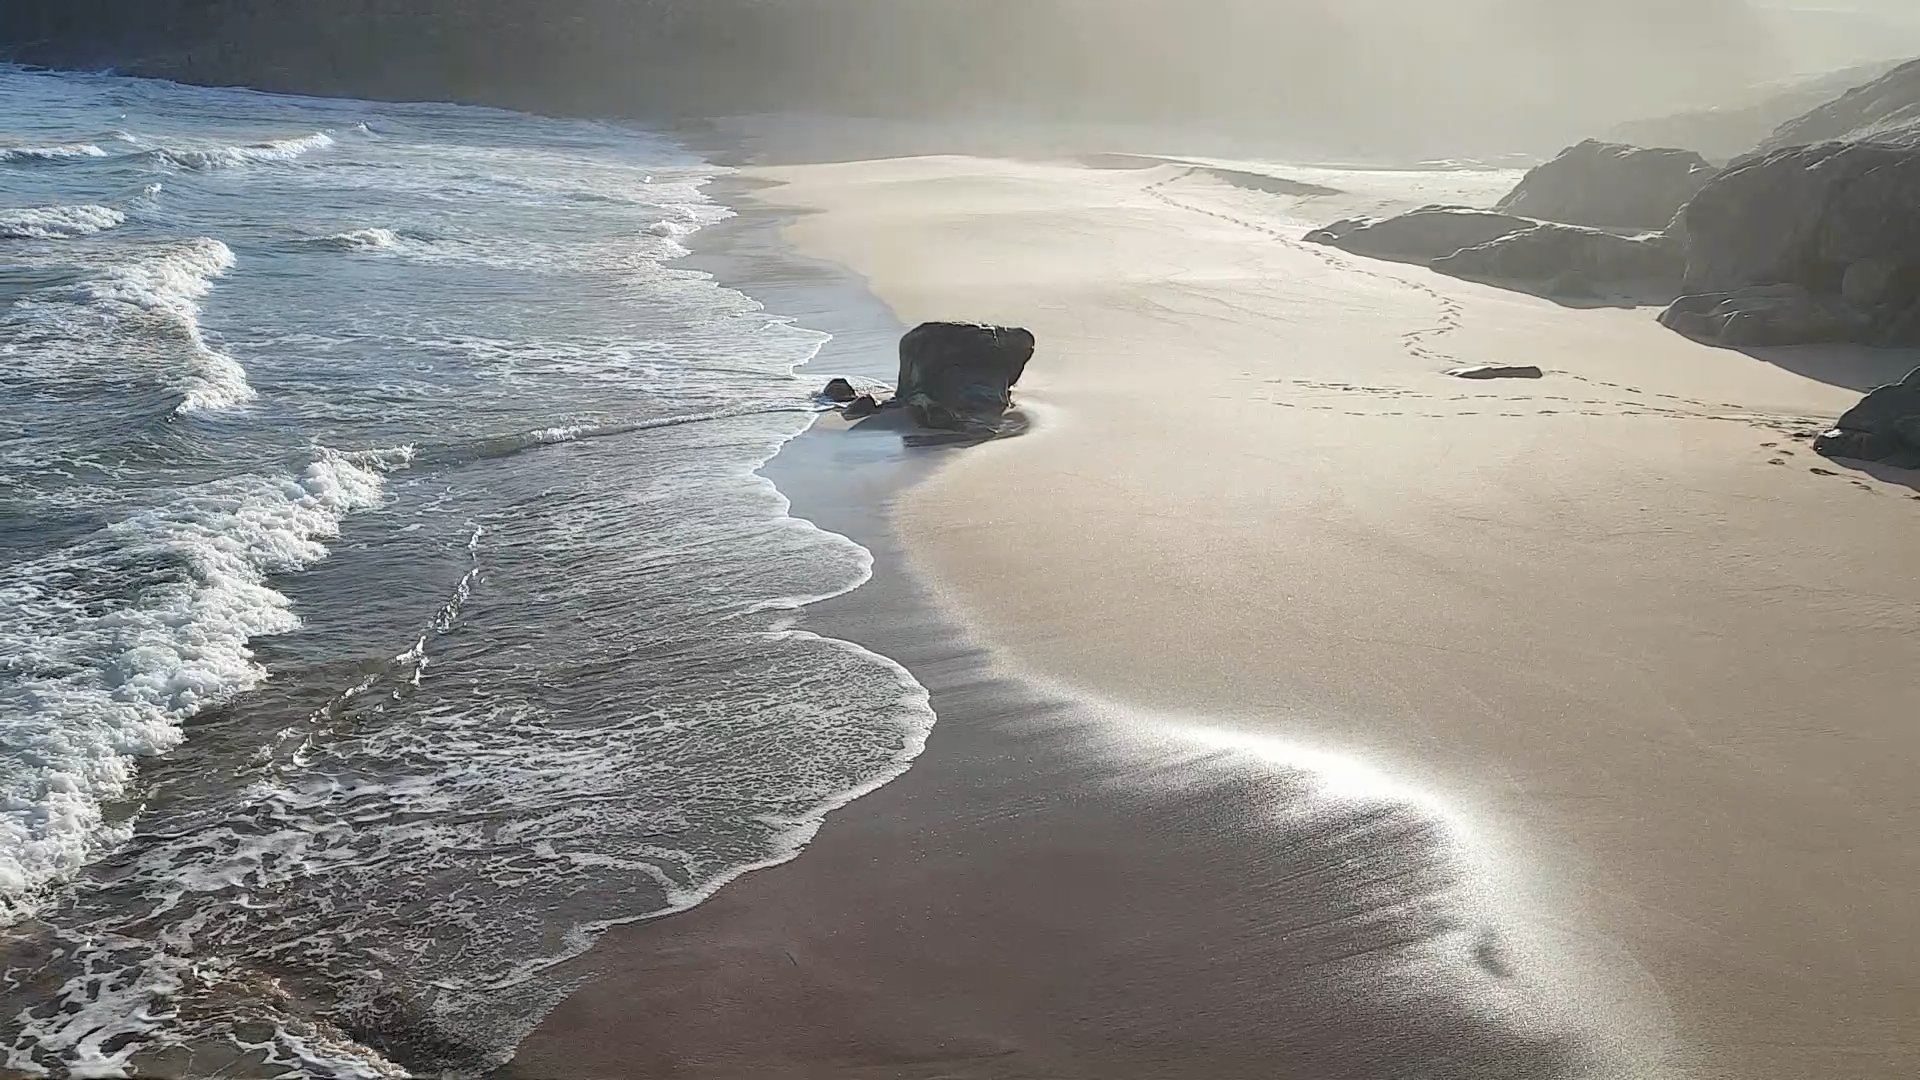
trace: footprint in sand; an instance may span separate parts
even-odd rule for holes
[[[1817,467],[1810,467],[1809,472],[1816,475],[1832,477],[1840,475],[1833,471]]]
[[[1768,464],[1776,466],[1785,466],[1789,464],[1785,459],[1776,457],[1770,460]]]

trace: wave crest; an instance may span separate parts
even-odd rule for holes
[[[77,287],[78,295],[87,303],[107,309],[131,308],[154,317],[186,342],[187,365],[175,385],[184,398],[176,411],[185,412],[228,407],[252,399],[255,395],[242,365],[207,342],[199,324],[200,302],[211,289],[213,280],[226,274],[236,263],[231,248],[218,240],[204,237],[164,246],[149,257],[121,267]]]
[[[298,570],[324,558],[344,516],[379,504],[384,486],[381,474],[325,451],[298,475],[248,476],[189,489],[168,505],[125,519],[68,548],[0,570],[0,650],[12,678],[0,688],[0,738],[9,748],[10,766],[0,770],[0,927],[32,914],[39,894],[102,850],[126,839],[126,826],[108,821],[102,807],[127,795],[140,757],[165,753],[183,741],[183,720],[267,678],[247,646],[253,637],[286,632],[300,625],[289,600],[267,583],[268,574]]]
[[[0,163],[24,163],[69,161],[93,158],[103,158],[109,156],[108,152],[97,145],[76,143],[42,147],[17,146],[13,147],[0,147]]]
[[[316,132],[306,136],[238,146],[206,148],[162,148],[147,152],[154,159],[175,168],[196,171],[204,171],[255,164],[292,161],[310,152],[335,145],[334,137],[325,132]]]
[[[64,239],[93,234],[117,227],[126,221],[124,212],[105,206],[89,204],[70,206],[52,206],[0,211],[0,238],[19,239]]]

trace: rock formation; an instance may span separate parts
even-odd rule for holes
[[[1432,261],[1432,268],[1454,276],[1519,284],[1550,296],[1575,297],[1622,291],[1657,295],[1663,300],[1676,294],[1687,263],[1683,244],[1663,233],[1628,237],[1596,229],[1550,223],[1542,223]]]
[[[1424,263],[1534,227],[1536,222],[1511,215],[1457,206],[1435,205],[1387,219],[1349,218],[1306,234],[1305,240],[1331,245],[1353,253],[1378,258]]]
[[[1779,128],[1834,100],[1849,91],[1882,77],[1895,65],[1879,61],[1814,76],[1741,89],[1715,105],[1619,124],[1608,133],[1608,140],[1643,146],[1684,147],[1698,152],[1711,160],[1725,162],[1750,154]]]
[[[1548,221],[1606,229],[1662,230],[1681,208],[1718,171],[1696,152],[1676,149],[1644,149],[1627,145],[1589,140],[1564,150],[1558,157],[1529,171],[1517,187],[1493,208],[1498,212]]]
[[[1687,236],[1687,289],[1696,294],[1679,300],[1662,320],[1683,332],[1730,344],[1782,344],[1840,340],[1887,345],[1920,344],[1920,148],[1870,143],[1833,143],[1782,150],[1738,164],[1709,183],[1685,208],[1675,223]]]
[[[1814,444],[1816,451],[1828,456],[1873,461],[1885,461],[1909,467],[1920,464],[1920,369],[1915,369],[1899,383],[1875,389],[1837,421],[1834,429],[1820,436]]]
[[[1760,147],[1761,153],[1831,141],[1875,142],[1920,146],[1920,59],[1903,65],[1777,128]]]
[[[1025,329],[972,324],[938,322],[924,324],[909,332],[900,343],[900,370],[896,400],[904,403],[917,423],[929,428],[987,434],[998,433],[1005,411],[1012,405],[1011,391],[1020,379],[1037,346],[1033,334]]]

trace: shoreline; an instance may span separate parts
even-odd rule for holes
[[[554,1011],[504,1076],[1270,1077],[1895,1078],[1920,1061],[1912,892],[1920,864],[1901,844],[1920,811],[1905,797],[1920,741],[1900,719],[1920,704],[1904,672],[1920,590],[1899,568],[1915,523],[1911,477],[1828,468],[1793,438],[1914,357],[1852,348],[1733,353],[1679,339],[1638,309],[1582,311],[1292,240],[1339,200],[1287,199],[1173,165],[1118,172],[1031,161],[942,156],[750,169],[753,203],[809,265],[844,265],[902,322],[959,316],[1029,325],[1043,344],[1020,395],[1044,420],[1032,434],[862,479],[876,442],[815,426],[770,466],[800,513],[874,551],[875,581],[805,613],[805,625],[893,655],[930,689],[938,718],[927,752],[904,777],[832,818],[801,859],[742,879],[696,910],[604,940],[597,978]],[[1464,386],[1440,373],[1457,362],[1525,362],[1548,369],[1539,386]],[[1354,172],[1348,201],[1391,203],[1397,178]]]
[[[808,607],[798,620],[806,629],[856,643],[899,661],[931,692],[937,719],[925,753],[898,779],[834,814],[800,857],[741,877],[702,904],[664,919],[612,929],[577,965],[582,987],[544,1018],[497,1080],[558,1076],[1271,1077],[1277,1063],[1314,1077],[1379,1076],[1447,1061],[1440,1076],[1613,1076],[1605,1042],[1553,1003],[1550,983],[1513,966],[1524,946],[1487,915],[1483,888],[1459,867],[1457,822],[1352,762],[1344,779],[1379,790],[1348,791],[1275,748],[1214,743],[1136,723],[1113,703],[1055,690],[1009,671],[1007,655],[976,640],[902,538],[897,505],[970,451],[906,450],[895,433],[848,430],[829,414],[786,446],[764,470],[805,518],[874,552],[875,577],[854,592]],[[797,215],[767,203],[758,181],[722,187],[737,212],[687,264],[834,338],[804,371],[818,381],[846,373],[889,380],[899,321],[840,265],[800,253],[784,236]]]

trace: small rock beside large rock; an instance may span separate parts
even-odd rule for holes
[[[1699,154],[1689,150],[1640,148],[1623,144],[1589,140],[1564,150],[1559,156],[1529,171],[1517,187],[1493,208],[1500,213],[1602,229],[1663,230],[1680,210],[1718,171]]]
[[[1816,451],[1826,456],[1893,463],[1910,467],[1920,463],[1920,369],[1915,369],[1899,383],[1876,388],[1837,421],[1834,428],[1819,437],[1814,444]]]

